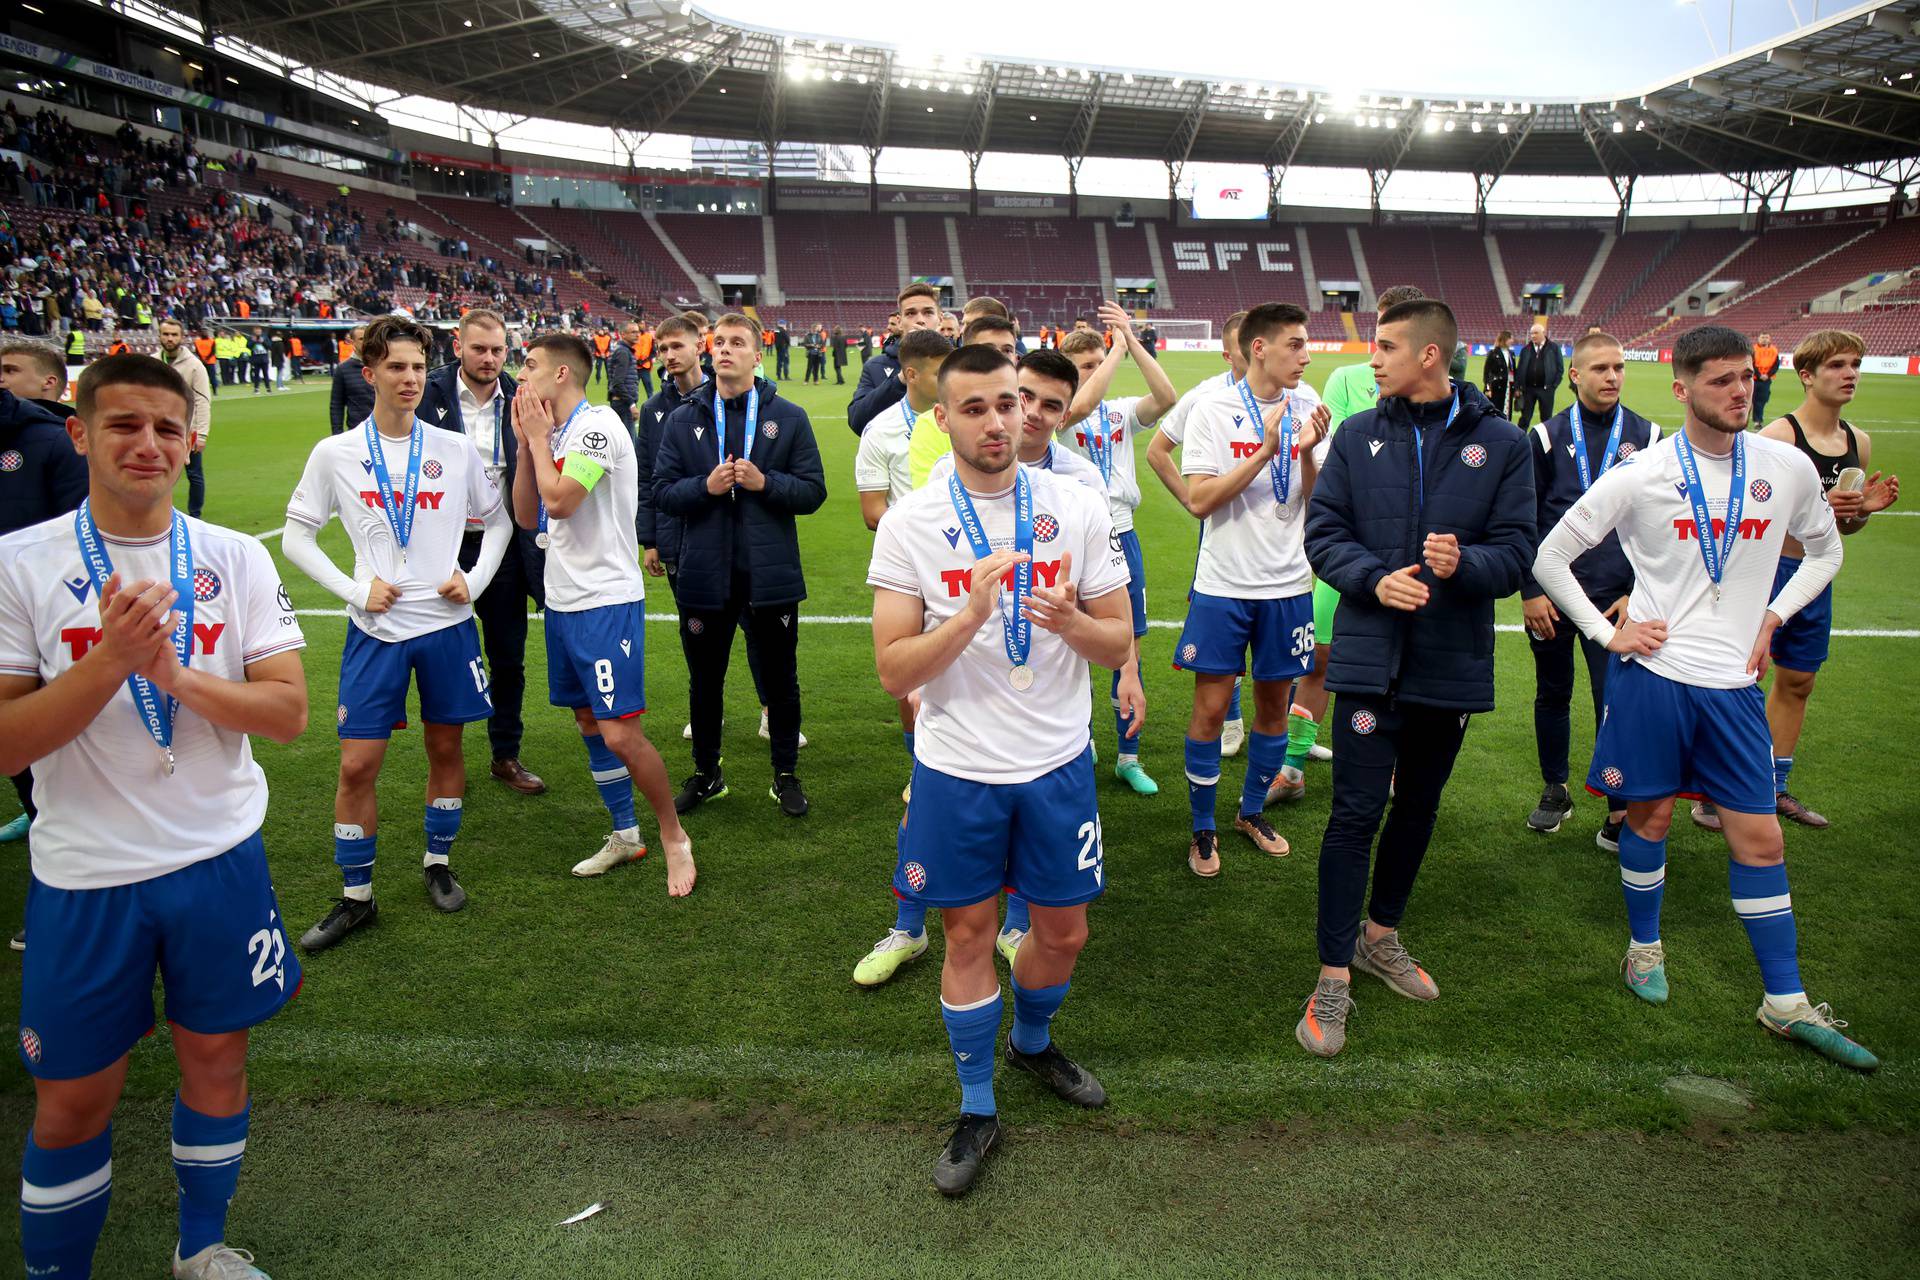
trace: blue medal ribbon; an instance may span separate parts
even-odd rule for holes
[[[919,414],[913,410],[904,396],[900,402],[903,420],[905,424],[907,438],[910,443],[916,425]]]
[[[1415,454],[1419,475],[1418,503],[1422,515],[1424,510],[1425,483],[1423,434],[1417,420],[1412,420],[1411,425],[1415,446]],[[1460,409],[1460,397],[1456,387],[1441,434],[1450,429]]]
[[[403,564],[406,557],[417,507],[425,437],[425,426],[417,417],[412,420],[409,438],[407,471],[403,496],[396,501],[379,434],[371,415],[362,424],[370,459],[371,471],[386,516],[399,548]]]
[[[565,421],[549,439],[549,448],[556,458],[560,455],[574,420],[588,405],[584,399],[569,415]],[[544,501],[540,501],[538,509],[536,543],[544,548],[547,544],[549,519]]]
[[[1581,416],[1581,407],[1577,399],[1569,409],[1569,418],[1575,447],[1574,451],[1582,493],[1590,488],[1594,478],[1587,452]],[[1616,404],[1612,425],[1601,461],[1600,474],[1604,475],[1616,458],[1621,441],[1624,423],[1624,410],[1622,405]]]
[[[757,384],[750,387],[746,397],[742,459],[750,458],[752,443],[757,426],[758,395]],[[716,428],[717,465],[727,461],[726,446],[727,421],[724,399],[716,383],[714,402],[714,413]]]
[[[169,556],[170,583],[177,596],[173,607],[179,616],[171,638],[182,667],[190,666],[195,603],[190,539],[185,517],[176,511],[172,513]],[[174,772],[172,745],[177,700],[160,694],[149,679],[134,673],[126,680],[139,717],[160,751],[168,776]],[[114,571],[106,547],[92,519],[89,500],[84,500],[75,514],[75,528],[80,556],[99,596]]]
[[[1031,623],[1021,607],[1031,592],[1033,566],[1034,524],[1031,481],[1016,462],[1014,490],[1014,551],[1026,553],[1029,558],[1014,567],[1010,606],[1000,608],[1005,650],[1015,670],[1026,665],[1031,643]],[[974,504],[955,471],[947,476],[951,502],[977,562],[991,554],[991,549]]]
[[[1086,435],[1088,455],[1102,476],[1103,484],[1110,488],[1113,462],[1113,439],[1108,430],[1107,404],[1102,400],[1097,407],[1097,428]]]
[[[1720,598],[1723,577],[1738,537],[1745,496],[1745,475],[1744,434],[1734,434],[1731,461],[1731,484],[1721,537],[1715,538],[1710,511],[1691,444],[1683,429],[1678,435],[1677,455],[1684,479],[1705,569],[1712,583],[1716,604]]]
[[[1279,448],[1269,464],[1270,481],[1276,503],[1284,508],[1290,495],[1292,472],[1291,463],[1294,438],[1294,429],[1291,406],[1293,398],[1283,393]],[[1251,418],[1257,441],[1264,442],[1264,424],[1262,412],[1247,382],[1244,378],[1236,384],[1236,389]]]

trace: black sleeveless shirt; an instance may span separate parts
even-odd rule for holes
[[[1846,438],[1846,450],[1840,455],[1827,455],[1813,448],[1796,417],[1791,413],[1784,416],[1793,431],[1794,443],[1814,464],[1824,492],[1831,492],[1844,470],[1860,466],[1858,442],[1851,425],[1843,419],[1839,424]]]

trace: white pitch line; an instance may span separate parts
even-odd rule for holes
[[[1835,629],[1830,634],[1835,637],[1850,638],[1887,638],[1920,639],[1920,629]],[[800,621],[804,624],[869,626],[872,622],[869,615],[802,615]],[[295,609],[296,616],[323,618],[346,618],[347,611],[340,609]],[[1150,620],[1148,626],[1154,629],[1178,631],[1184,628],[1184,622],[1168,620]],[[645,620],[658,623],[678,623],[678,614],[648,613]],[[1496,632],[1519,634],[1525,629],[1517,624],[1496,624]],[[537,621],[544,617],[539,613],[530,613],[530,618]]]
[[[281,526],[252,535],[258,540],[263,541],[282,536],[284,530],[284,526]]]

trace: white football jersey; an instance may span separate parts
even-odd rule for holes
[[[385,613],[369,613],[349,605],[351,623],[375,639],[393,643],[436,631],[472,617],[471,605],[452,603],[436,593],[457,569],[463,536],[499,508],[503,497],[465,435],[424,425],[424,442],[416,510],[404,559],[378,490],[363,428],[357,426],[317,442],[287,508],[288,517],[318,530],[338,515],[354,550],[353,581],[363,584],[378,576],[401,593]],[[376,433],[397,506],[404,498],[410,441]]]
[[[1746,664],[1770,603],[1783,541],[1790,534],[1810,546],[1830,538],[1837,549],[1839,535],[1813,463],[1793,445],[1746,433],[1746,477],[1738,538],[1722,576],[1721,599],[1715,601],[1678,456],[1677,431],[1609,468],[1561,519],[1561,526],[1589,549],[1614,530],[1635,573],[1628,613],[1633,620],[1665,620],[1669,638],[1653,656],[1633,659],[1668,679],[1704,688],[1740,688],[1755,682]],[[1731,452],[1716,456],[1694,450],[1707,505],[1720,531],[1730,503]]]
[[[1232,499],[1205,518],[1193,589],[1206,594],[1231,599],[1283,599],[1312,591],[1312,572],[1304,550],[1304,530],[1309,496],[1303,485],[1296,443],[1288,499],[1284,508],[1277,502],[1270,471],[1264,471]],[[1259,439],[1237,386],[1222,385],[1194,406],[1187,420],[1182,459],[1182,475],[1219,476],[1230,472],[1258,449]],[[1304,423],[1321,401],[1304,381],[1291,392],[1295,424]],[[1324,462],[1331,441],[1324,436],[1312,450],[1316,466]],[[1257,401],[1263,414],[1279,400]]]
[[[915,758],[942,773],[985,783],[1014,784],[1029,781],[1076,758],[1088,746],[1087,662],[1056,635],[1033,626],[1028,661],[1036,679],[1025,692],[1014,689],[999,611],[982,624],[960,656],[921,690],[922,703],[915,731]],[[915,490],[881,518],[867,581],[873,586],[922,599],[925,633],[965,609],[974,557],[945,481]],[[1101,493],[1047,471],[1021,466],[1033,485],[1035,586],[1057,586],[1065,551],[1072,554],[1072,578],[1083,601],[1125,588],[1130,576]],[[1012,483],[995,495],[972,495],[988,544],[996,551],[1012,547],[1015,526]],[[1010,600],[1010,579],[1002,586],[1002,607]]]
[[[1103,400],[1094,413],[1073,426],[1061,429],[1060,438],[1091,465],[1102,480],[1116,529],[1124,533],[1133,529],[1133,514],[1143,499],[1137,478],[1134,441],[1144,430],[1135,411],[1143,396]],[[1109,471],[1101,474],[1093,446],[1096,440],[1103,441],[1110,454]]]
[[[645,599],[635,526],[638,496],[637,460],[633,440],[617,415],[607,406],[589,406],[578,412],[555,460],[563,469],[567,457],[577,455],[598,465],[605,473],[572,515],[564,519],[549,518],[545,578],[547,608],[568,613]]]
[[[1039,461],[1026,465],[1078,482],[1104,497],[1107,491],[1101,475],[1088,461],[1059,443],[1050,441],[1045,455]],[[938,485],[944,487],[954,465],[951,453],[942,455],[934,464],[927,482],[928,486]]]
[[[30,831],[32,872],[43,884],[66,890],[105,888],[145,881],[226,852],[256,832],[264,820],[268,791],[246,734],[216,727],[185,706],[175,707],[172,745],[176,772],[166,775],[162,757],[124,681],[106,705],[74,740],[33,764],[34,794],[40,812]],[[51,682],[78,662],[101,637],[98,597],[79,551],[73,514],[66,514],[0,538],[0,672]],[[194,574],[191,667],[226,680],[244,681],[246,665],[303,647],[304,638],[270,555],[256,538],[188,517],[187,524]],[[103,548],[123,583],[169,578],[170,536],[133,543],[102,535]]]
[[[912,490],[909,456],[912,428],[938,431],[931,408],[915,417],[904,396],[898,403],[882,410],[867,426],[861,435],[855,461],[856,491],[861,492],[888,491],[891,506]],[[909,417],[915,420],[910,428]]]
[[[1157,425],[1158,432],[1167,438],[1172,446],[1180,448],[1185,440],[1189,418],[1195,406],[1209,397],[1216,389],[1230,387],[1234,384],[1231,369],[1224,369],[1205,379],[1183,394]]]

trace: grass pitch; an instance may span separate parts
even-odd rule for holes
[[[606,825],[570,715],[546,705],[540,627],[529,636],[526,762],[552,790],[524,800],[486,778],[485,732],[468,734],[471,787],[455,864],[473,902],[452,918],[431,911],[418,878],[424,761],[413,733],[398,734],[381,781],[380,925],[309,963],[301,997],[253,1037],[257,1123],[231,1231],[277,1276],[870,1274],[883,1269],[982,1275],[1039,1262],[1086,1274],[1615,1273],[1654,1253],[1674,1275],[1753,1273],[1800,1240],[1803,1269],[1898,1275],[1919,1242],[1920,1025],[1909,968],[1920,934],[1908,837],[1920,824],[1907,748],[1918,734],[1920,520],[1889,514],[1847,541],[1832,656],[1813,700],[1793,784],[1835,827],[1787,832],[1805,975],[1887,1065],[1862,1079],[1760,1031],[1758,974],[1728,898],[1719,838],[1676,826],[1665,918],[1674,1003],[1654,1011],[1617,985],[1626,932],[1614,863],[1592,845],[1596,802],[1550,838],[1523,828],[1539,789],[1531,728],[1532,667],[1514,599],[1499,606],[1498,708],[1471,726],[1405,928],[1409,945],[1446,991],[1438,1006],[1419,1007],[1361,979],[1349,1052],[1329,1063],[1299,1052],[1290,1029],[1314,976],[1315,856],[1327,813],[1327,767],[1310,766],[1308,798],[1273,815],[1295,853],[1269,860],[1229,832],[1218,882],[1188,874],[1180,749],[1191,685],[1169,668],[1195,545],[1193,524],[1142,468],[1151,630],[1143,642],[1149,710],[1141,758],[1164,792],[1141,800],[1110,777],[1114,735],[1102,681],[1090,685],[1110,883],[1058,1029],[1063,1043],[1101,1073],[1114,1101],[1099,1115],[1070,1114],[1022,1079],[1001,1079],[1010,1144],[965,1205],[938,1203],[926,1172],[958,1097],[937,1015],[937,951],[874,992],[852,987],[850,969],[891,920],[892,832],[909,763],[870,659],[864,574],[871,538],[859,519],[845,387],[782,386],[814,416],[831,497],[800,529],[811,594],[800,648],[811,817],[779,817],[742,653],[729,688],[726,760],[734,794],[690,819],[702,878],[690,900],[669,901],[658,855],[594,883],[567,875]],[[329,830],[337,752],[330,723],[345,617],[304,616],[313,727],[291,747],[255,744],[273,789],[266,841],[291,933],[305,929],[338,890]],[[235,387],[218,399],[207,517],[253,533],[277,528],[307,452],[326,427],[324,390],[255,397]],[[174,1075],[164,1030],[137,1049],[120,1125],[118,1187],[99,1274],[156,1275],[174,1229],[164,1124]],[[1875,466],[1920,478],[1920,380],[1866,377],[1852,419],[1875,434]],[[650,625],[649,728],[677,781],[690,770],[684,667],[671,621]],[[12,1058],[0,1083],[0,1162],[17,1160],[32,1087]],[[1683,1075],[1731,1082],[1752,1106],[1709,1119],[1666,1087]],[[1630,366],[1627,403],[1669,427],[1678,420],[1662,367]],[[1182,389],[1219,368],[1217,356],[1172,355],[1165,366]],[[338,603],[282,564],[297,606],[330,613]],[[0,882],[0,920],[18,920],[27,876]],[[1576,772],[1592,732],[1584,688],[1574,698]],[[18,964],[0,964],[0,1000],[17,1009]],[[570,1229],[552,1225],[596,1200],[609,1209]],[[1233,761],[1221,785],[1224,814],[1245,762]],[[672,612],[664,583],[649,582],[651,612]],[[1341,359],[1321,357],[1308,372],[1316,386]]]

